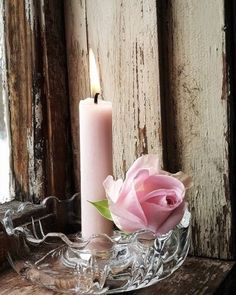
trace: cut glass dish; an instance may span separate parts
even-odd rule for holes
[[[9,242],[8,260],[17,273],[32,282],[58,292],[72,294],[107,294],[118,293],[142,288],[154,284],[170,275],[183,264],[188,252],[190,241],[190,223],[191,215],[187,209],[182,220],[173,230],[166,234],[158,237],[147,231],[140,231],[128,235],[116,230],[111,238],[104,234],[92,236],[87,240],[82,239],[79,232],[78,212],[74,212],[74,208],[78,208],[78,195],[74,195],[70,200],[61,201],[54,197],[47,198],[38,206],[28,202],[22,204],[15,210],[8,210],[1,221],[5,229]],[[24,225],[17,226],[17,218],[29,211],[32,212],[33,208],[38,213],[27,217]],[[50,232],[47,230],[50,219]],[[61,220],[62,216],[66,216],[65,220]],[[44,217],[40,217],[40,211]]]

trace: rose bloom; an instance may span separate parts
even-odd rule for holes
[[[190,178],[181,172],[172,175],[169,173],[160,169],[158,157],[151,154],[142,156],[136,160],[127,172],[125,181],[119,179],[115,181],[112,176],[108,176],[103,183],[107,196],[109,204],[109,208],[114,222],[119,229],[128,233],[143,229],[148,230],[158,235],[166,233],[175,227],[182,219],[186,206],[184,199],[186,188],[190,187]]]

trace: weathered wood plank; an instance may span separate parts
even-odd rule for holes
[[[70,140],[69,108],[67,86],[65,43],[63,38],[64,30],[63,1],[36,1],[32,0],[22,1],[11,0],[4,2],[4,30],[7,77],[5,83],[9,100],[10,124],[12,155],[12,171],[14,184],[13,189],[17,198],[21,200],[27,199],[36,201],[51,193],[62,197],[70,188],[71,179],[70,174],[71,167],[70,154]]]
[[[162,159],[162,132],[164,143],[165,168],[174,172],[181,169],[193,175],[195,185],[188,197],[193,218],[193,241],[192,254],[203,256],[229,258],[233,258],[232,225],[232,215],[230,195],[229,168],[229,143],[231,139],[229,131],[229,112],[226,40],[224,6],[224,1],[196,2],[192,0],[187,3],[179,1],[138,1],[95,1],[66,1],[67,42],[70,89],[72,100],[71,114],[74,126],[73,135],[76,177],[78,183],[79,176],[78,123],[78,101],[89,93],[88,79],[88,46],[94,50],[99,67],[104,98],[113,100],[114,112],[114,171],[117,176],[123,175],[136,156],[144,153],[157,151]],[[163,115],[161,124],[159,72],[159,54],[162,67],[160,72],[163,83],[162,110]],[[157,32],[156,7],[161,18]],[[160,55],[157,43],[158,36],[161,49]]]
[[[233,246],[232,237],[232,214],[229,184],[229,144],[230,140],[229,119],[228,67],[226,57],[226,39],[224,1],[193,1],[175,1],[162,1],[162,7],[159,12],[162,50],[163,70],[165,74],[165,109],[167,168],[172,171],[184,170],[193,176],[195,185],[188,197],[191,212],[193,216],[192,251],[194,255],[224,258],[231,258]]]
[[[234,262],[228,262],[216,260],[193,258],[188,258],[182,267],[166,280],[162,281],[157,284],[147,288],[131,292],[128,294],[139,295],[151,295],[162,294],[185,295],[193,295],[214,294],[218,288],[227,277],[235,264]],[[37,294],[54,295],[59,294],[36,286],[24,280],[13,271],[12,270],[4,273],[0,276],[0,295],[28,295]],[[233,289],[228,289],[228,293],[220,293],[223,294],[232,294]]]
[[[70,197],[73,190],[72,168],[71,139],[70,110],[67,74],[66,51],[65,37],[64,16],[64,0],[43,0],[40,6],[40,10],[41,20],[40,24],[43,52],[43,64],[44,86],[45,103],[43,107],[46,119],[45,126],[46,130],[44,134],[46,150],[45,149],[46,157],[45,165],[46,167],[46,184],[47,188],[46,195],[52,194],[62,198]]]
[[[160,283],[145,289],[132,292],[133,295],[154,295],[158,294],[185,295],[205,295],[214,294],[225,280],[227,283],[227,277],[232,269],[235,265],[235,262],[228,262],[222,261],[197,258],[192,258],[187,259],[183,266],[170,277],[167,279],[160,282]],[[229,289],[230,293],[220,293],[225,295],[232,294],[233,289]]]
[[[162,161],[162,138],[160,106],[160,99],[157,27],[156,1],[111,1],[107,0],[99,1],[87,0],[88,45],[96,54],[101,76],[101,84],[104,98],[113,101],[113,130],[114,169],[116,175],[123,175],[135,159],[142,154],[149,153],[158,153]]]
[[[32,126],[34,123],[32,111],[34,103],[31,91],[33,82],[32,77],[35,71],[35,60],[31,53],[35,40],[29,20],[26,16],[27,14],[25,4],[23,1],[4,1],[3,8],[5,12],[5,26],[4,30],[5,44],[7,79],[6,83],[9,97],[10,117],[11,126],[12,160],[13,175],[15,183],[15,191],[24,199],[26,194],[29,190],[29,175],[33,165],[35,164],[30,161],[34,161],[33,156],[34,149],[33,146],[33,130]],[[43,188],[37,187],[40,195]],[[41,174],[39,177],[41,182]]]
[[[162,144],[160,110],[160,96],[158,62],[157,30],[156,1],[111,1],[107,0],[97,1],[88,0],[85,7],[85,1],[65,1],[66,11],[68,65],[70,81],[70,89],[72,100],[72,122],[75,127],[73,134],[74,140],[74,151],[75,159],[78,163],[78,125],[77,121],[78,115],[78,101],[88,95],[87,60],[88,47],[92,48],[96,56],[100,73],[101,83],[104,98],[113,102],[114,164],[114,171],[116,175],[122,176],[136,157],[144,153],[158,153],[162,160]],[[78,171],[79,164],[76,167]]]
[[[74,168],[75,184],[76,191],[79,191],[80,175],[80,165],[79,134],[79,100],[90,96],[89,74],[87,34],[86,11],[86,1],[84,0],[79,1],[75,0],[69,0],[64,2],[65,12],[65,25],[66,33],[67,53],[68,75],[68,79],[70,99],[71,128],[72,136],[72,148]]]

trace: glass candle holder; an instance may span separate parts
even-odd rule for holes
[[[190,223],[191,215],[187,209],[182,220],[175,228],[166,234],[158,237],[147,231],[138,231],[131,234],[126,234],[120,231],[115,231],[111,237],[104,234],[94,235],[85,241],[78,230],[79,225],[78,214],[73,208],[78,208],[78,195],[74,195],[70,200],[61,201],[54,197],[47,198],[39,206],[28,202],[22,204],[15,210],[8,210],[1,221],[5,229],[9,242],[8,260],[18,274],[36,284],[61,293],[96,294],[105,294],[123,292],[143,288],[156,283],[166,278],[182,265],[188,253],[190,242]],[[38,214],[29,215],[26,219],[24,225],[17,226],[14,221],[20,216],[33,211]],[[47,229],[50,220],[50,230]],[[60,220],[63,215],[64,221]],[[64,231],[70,233],[65,235]]]

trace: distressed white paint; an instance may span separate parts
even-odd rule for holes
[[[1,70],[0,85],[0,97],[2,108],[0,110],[0,114],[4,121],[4,127],[3,125],[4,130],[0,130],[0,203],[9,201],[14,198],[14,194],[10,188],[11,171],[10,170],[10,142],[9,119],[8,104],[7,87],[5,82],[6,80],[6,63],[5,54],[4,33],[4,29],[3,6],[3,1],[0,1],[0,66]]]
[[[193,214],[193,251],[195,255],[225,258],[231,257],[230,249],[232,229],[230,196],[229,187],[229,141],[227,76],[227,72],[225,55],[224,0],[214,1],[195,0],[183,1],[173,0],[169,6],[169,16],[166,34],[168,45],[168,55],[164,57],[169,60],[169,78],[168,85],[169,91],[166,98],[167,104],[167,119],[169,134],[167,138],[167,146],[169,154],[169,166],[175,169],[181,169],[192,175],[195,185],[188,196],[191,210]]]
[[[29,186],[29,190],[30,196],[34,196],[35,201],[36,200],[40,198],[42,194],[43,189],[43,177],[44,179],[43,170],[43,163],[42,159],[37,159],[35,156],[35,149],[39,149],[40,151],[41,146],[39,146],[35,145],[35,141],[34,136],[31,131],[35,129],[28,129],[27,132],[27,147],[29,159],[28,160],[28,168]]]
[[[78,101],[89,94],[88,71],[88,48],[92,47],[98,62],[104,99],[113,101],[113,122],[114,174],[123,175],[135,158],[146,152],[158,153],[162,162],[162,145],[160,103],[159,68],[158,57],[156,1],[118,1],[103,0],[99,1],[80,1],[70,0],[65,2],[66,12],[66,32],[69,76],[69,85],[71,100],[71,108],[73,139],[73,147],[77,184],[79,180],[79,168],[78,109]]]
[[[24,0],[25,4],[25,15],[28,22],[31,28],[32,33],[34,31],[35,19],[35,11],[34,2],[31,0]]]
[[[27,130],[27,142],[28,158],[29,156],[28,163],[28,170],[29,186],[29,190],[30,196],[33,196],[35,183],[35,179],[34,164],[34,137],[32,133],[33,127],[31,130],[31,128]]]
[[[96,55],[99,67],[104,98],[113,101],[114,115],[114,166],[116,175],[122,175],[137,156],[144,152],[158,153],[162,159],[162,133],[167,143],[164,151],[171,172],[183,170],[193,176],[195,185],[187,197],[193,217],[193,254],[212,257],[231,258],[231,205],[229,197],[228,133],[227,94],[225,58],[224,0],[197,1],[193,0],[185,1],[176,0],[164,2],[168,9],[159,12],[163,18],[164,37],[164,50],[159,57],[158,42],[157,15],[156,6],[160,2],[152,0],[123,1],[97,0],[78,1],[66,0],[67,13],[66,15],[68,64],[72,102],[72,123],[76,127],[78,100],[84,97],[84,93],[90,89],[87,85],[87,51],[90,46]],[[160,108],[159,58],[166,66],[160,74],[166,77],[166,95],[162,101],[165,106],[165,120],[162,131]],[[78,137],[74,128],[73,138],[78,153]]]
[[[37,144],[35,144],[35,151],[36,149],[38,154],[39,152],[41,156],[40,158],[34,158],[34,167],[35,179],[35,183],[32,184],[33,186],[34,195],[36,199],[40,199],[44,190],[44,183],[43,183],[45,175],[44,176],[43,165],[43,159],[42,159],[44,139],[40,138],[41,139],[37,139]],[[38,90],[38,93],[35,94],[34,117],[34,130],[37,132],[39,129],[41,132],[43,121],[42,105],[41,98],[41,90]]]
[[[9,200],[9,149],[7,140],[4,140],[0,139],[0,183],[0,204]]]
[[[158,153],[162,162],[162,144],[160,102],[159,65],[156,1],[131,1],[87,0],[88,44],[94,51],[97,58],[101,75],[101,80],[104,98],[113,101],[113,129],[114,173],[118,176],[123,176],[134,160],[143,153]]]
[[[40,6],[41,10],[40,8],[41,17],[40,22],[41,20],[40,28],[42,31],[43,33],[45,30],[45,18],[44,9],[41,8],[44,8],[45,2],[44,4],[44,0],[39,0],[40,4]]]

